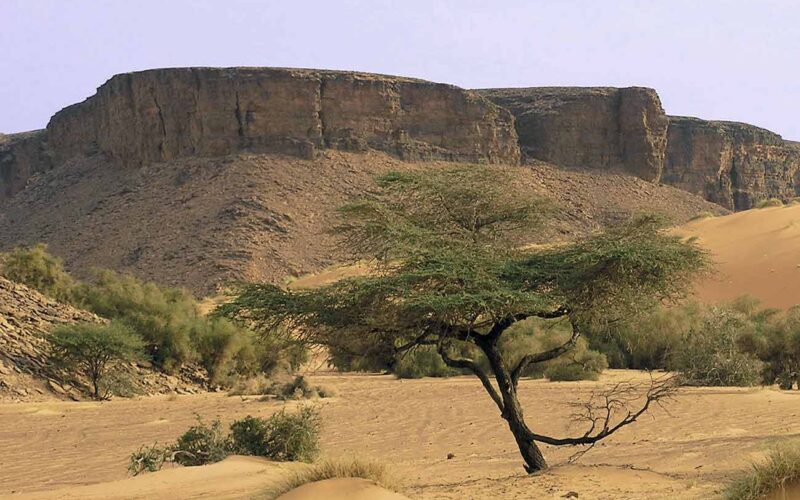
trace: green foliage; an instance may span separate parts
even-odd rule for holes
[[[755,325],[743,334],[738,340],[739,346],[742,350],[755,356],[764,363],[763,380],[765,384],[778,383],[782,389],[791,389],[800,372],[800,308],[794,307],[782,314],[772,311],[761,312],[761,321],[755,321]]]
[[[172,449],[176,463],[186,466],[195,466],[218,462],[230,455],[231,445],[231,439],[223,433],[220,421],[216,420],[209,425],[205,424],[198,415],[198,422],[179,437]]]
[[[17,248],[7,254],[0,254],[0,274],[12,281],[24,284],[51,298],[63,302],[71,301],[74,283],[69,274],[64,270],[62,260],[49,254],[46,245],[40,243],[27,248]]]
[[[753,463],[751,469],[729,484],[724,493],[724,499],[729,500],[759,500],[767,497],[768,495],[782,493],[781,498],[787,498],[785,488],[795,488],[794,493],[800,488],[800,447],[796,442],[782,445],[772,449],[764,461]]]
[[[753,208],[760,209],[772,207],[780,207],[784,205],[783,201],[777,198],[766,199],[758,202]]]
[[[107,325],[86,323],[59,326],[54,329],[48,337],[51,347],[49,359],[52,366],[68,375],[74,376],[81,373],[89,378],[93,397],[97,399],[106,399],[112,393],[104,388],[111,387],[104,384],[109,374],[119,363],[131,361],[142,355],[142,340],[126,326],[115,321]]]
[[[130,475],[135,476],[145,472],[155,472],[162,469],[163,465],[171,459],[171,450],[165,447],[159,447],[156,443],[151,446],[143,446],[137,451],[131,454],[129,461],[128,471]]]
[[[319,412],[315,407],[305,406],[299,409],[297,413],[292,414],[282,410],[266,419],[263,426],[264,434],[248,434],[247,437],[257,438],[262,446],[263,453],[259,455],[278,461],[294,461],[311,462],[319,455],[319,436],[321,428],[321,420]],[[243,441],[237,442],[234,432],[234,445],[238,447]]]
[[[284,409],[266,419],[248,416],[231,424],[231,434],[232,450],[236,453],[240,454],[266,457],[278,461],[297,461],[312,462],[319,453],[319,435],[321,424],[319,413],[315,408],[307,406],[300,408],[296,414],[286,413]]]
[[[141,335],[145,342],[146,351],[155,364],[167,372],[174,372],[183,364],[196,361],[203,365],[213,382],[224,385],[237,376],[250,376],[260,371],[269,371],[277,369],[289,349],[275,345],[265,345],[250,331],[222,318],[208,318],[199,313],[197,302],[191,294],[185,290],[159,286],[154,283],[141,281],[130,275],[121,275],[107,270],[97,272],[94,281],[78,285],[74,292],[76,300],[83,307],[101,316],[122,322]],[[292,353],[294,363],[302,361],[302,349],[299,354]]]
[[[398,360],[392,368],[392,372],[399,378],[417,379],[425,377],[447,377],[464,374],[466,371],[451,368],[446,365],[434,346],[419,346],[399,356]]]
[[[682,372],[689,382],[700,385],[719,386],[748,386],[757,385],[761,379],[760,373],[762,368],[761,362],[739,348],[738,341],[743,329],[747,327],[747,317],[735,310],[713,308],[698,327],[693,327],[685,337],[679,349],[674,353],[670,368]]]

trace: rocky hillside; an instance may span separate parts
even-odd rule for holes
[[[598,170],[612,170],[628,173],[650,181],[666,183],[702,196],[729,209],[741,210],[751,208],[759,201],[769,198],[789,199],[800,194],[800,146],[782,139],[778,134],[746,124],[666,116],[655,90],[643,88],[563,88],[484,89],[477,92],[514,113],[521,150],[525,156],[567,166]]]
[[[54,301],[27,287],[0,277],[0,400],[38,400],[56,397],[80,399],[86,396],[80,387],[75,387],[53,378],[46,364],[47,342],[43,336],[56,325],[83,322],[99,322],[103,320],[92,314]],[[140,386],[140,390],[147,393],[174,392],[195,392],[201,389],[194,381],[199,380],[196,369],[187,368],[178,378],[150,370],[145,366],[132,365],[127,368]]]
[[[738,153],[726,165],[710,166],[699,153],[703,147],[700,132],[690,132],[684,147],[675,120],[665,116],[655,91],[639,88],[469,90],[408,78],[334,71],[257,68],[188,68],[147,71],[115,76],[100,87],[95,95],[54,115],[45,130],[0,137],[0,251],[41,241],[65,259],[72,272],[84,278],[96,266],[126,271],[166,284],[186,286],[199,294],[213,293],[234,280],[280,281],[334,264],[340,257],[328,233],[335,207],[370,190],[373,175],[392,169],[451,166],[457,163],[498,163],[527,169],[533,183],[562,206],[552,228],[538,238],[569,237],[640,211],[661,211],[680,223],[701,212],[725,212],[722,208],[683,191],[659,185],[662,180],[732,208],[742,208],[764,196],[789,196],[793,189],[794,161],[778,136],[754,136],[750,142],[735,142]],[[754,153],[767,139],[771,142],[763,160]],[[723,185],[728,178],[729,191],[707,187]],[[750,161],[745,169],[741,163],[746,154]]]
[[[334,222],[335,208],[370,189],[373,176],[385,171],[429,167],[447,168],[456,164],[441,161],[409,163],[381,152],[357,153],[327,151],[312,159],[281,155],[240,154],[217,158],[186,158],[135,169],[113,169],[101,156],[68,163],[45,174],[9,202],[0,214],[0,240],[4,247],[46,241],[53,252],[64,257],[71,271],[84,278],[95,266],[127,271],[164,284],[186,286],[200,295],[215,293],[229,283],[241,280],[282,282],[285,278],[318,271],[336,263],[341,257],[328,230]],[[600,172],[568,171],[540,162],[517,167],[530,172],[530,181],[543,195],[553,198],[561,209],[550,232],[538,235],[543,239],[579,234],[637,211],[659,211],[681,223],[701,212],[723,213],[724,209],[678,189],[660,186],[629,176]]]

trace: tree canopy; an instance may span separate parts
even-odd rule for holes
[[[547,467],[536,442],[558,445],[592,444],[637,419],[639,410],[607,411],[606,421],[592,421],[590,431],[577,438],[554,438],[535,434],[526,424],[516,395],[519,378],[529,365],[551,360],[567,352],[576,343],[584,325],[632,316],[662,301],[684,297],[694,277],[709,268],[708,256],[694,243],[663,232],[663,220],[646,215],[575,241],[530,245],[540,239],[553,206],[535,193],[524,168],[473,166],[388,173],[377,178],[376,194],[340,208],[341,223],[334,229],[354,260],[371,263],[374,271],[314,289],[290,290],[267,284],[246,284],[231,301],[220,307],[217,313],[247,323],[264,335],[284,334],[327,347],[389,345],[398,353],[422,345],[434,345],[446,364],[475,372],[515,436],[529,472]],[[567,342],[544,352],[525,353],[511,366],[497,347],[499,338],[516,321],[532,318],[565,318],[574,332]],[[490,370],[483,370],[475,360],[453,355],[459,342],[475,346],[488,360]],[[652,387],[643,409],[666,393],[665,387]]]

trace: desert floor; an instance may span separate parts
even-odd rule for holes
[[[335,389],[337,397],[316,402],[321,405],[325,425],[322,447],[325,457],[360,457],[384,462],[407,485],[409,497],[436,499],[491,498],[559,498],[574,490],[581,499],[686,498],[713,498],[727,479],[778,440],[799,436],[796,423],[800,410],[800,392],[780,392],[774,389],[686,388],[665,410],[659,409],[616,434],[570,465],[564,463],[576,449],[544,449],[552,467],[547,472],[532,476],[525,475],[512,437],[477,380],[466,376],[447,379],[397,380],[390,376],[333,374],[312,376],[313,382]],[[172,440],[193,422],[197,413],[207,420],[220,418],[225,422],[248,414],[265,416],[283,407],[283,403],[214,394],[205,394],[90,403],[59,402],[1,404],[0,410],[0,498],[247,498],[299,464],[275,464],[240,456],[210,467],[189,469],[175,468],[126,480],[127,457],[141,445]],[[568,427],[569,402],[586,397],[599,387],[622,380],[650,380],[645,373],[609,369],[598,382],[572,382],[522,381],[521,394],[529,423],[540,433],[578,434],[580,429]]]

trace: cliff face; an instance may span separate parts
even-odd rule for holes
[[[123,166],[137,166],[186,157],[220,156],[240,152],[289,154],[308,158],[324,147],[351,151],[380,150],[410,161],[435,159],[517,164],[519,152],[511,114],[478,95],[453,86],[400,77],[344,72],[262,68],[183,68],[146,71],[115,76],[99,88],[95,95],[54,115],[39,140],[56,166],[72,158],[100,154]],[[33,170],[17,147],[0,158],[4,162],[1,191],[6,197],[18,191]]]
[[[751,125],[731,122],[709,121],[684,117],[670,117],[667,148],[663,178],[663,182],[702,195],[709,200],[731,209],[743,210],[753,207],[758,201],[769,198],[789,199],[800,194],[800,146],[783,140],[778,134]]]
[[[645,88],[571,88],[550,88],[488,89],[477,91],[497,104],[510,110],[515,116],[521,151],[525,156],[569,167],[623,171],[651,181],[658,181],[662,170],[668,123],[656,91]]]
[[[526,88],[522,89],[488,89],[477,92],[514,113],[521,150],[525,156],[569,167],[623,171],[647,180],[661,182],[698,194],[727,208],[740,210],[750,208],[761,200],[774,197],[785,200],[800,194],[800,146],[783,140],[778,134],[747,124],[665,116],[655,90],[643,88]]]
[[[53,165],[45,141],[45,134],[43,130],[9,135],[0,135],[0,200],[11,196],[24,188],[29,178],[38,173],[44,172]]]
[[[365,74],[306,70],[189,68],[147,71],[116,76],[99,88],[96,95],[55,115],[47,128],[49,142],[59,161],[100,151],[128,165],[145,164],[190,156],[219,156],[239,152],[279,152],[311,157],[316,149],[329,148],[360,151],[372,148],[395,154],[404,159],[442,159],[462,161],[516,162],[519,155],[510,114],[475,95],[452,86],[404,78]]]

